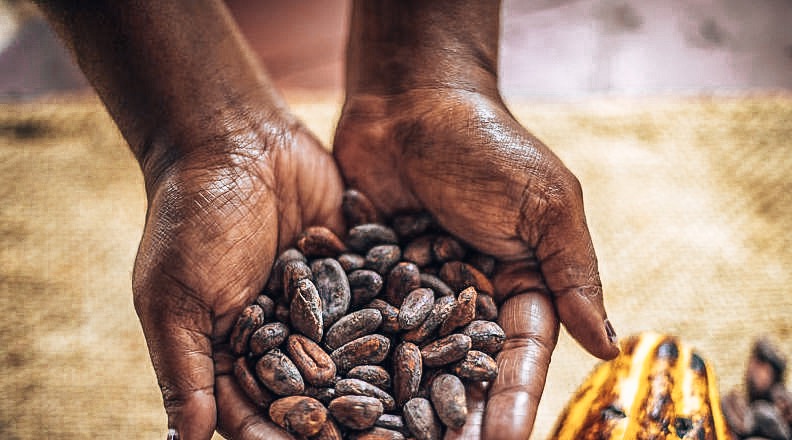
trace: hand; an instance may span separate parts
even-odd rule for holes
[[[501,303],[500,320],[508,339],[498,358],[500,375],[487,391],[477,386],[469,390],[471,413],[463,432],[450,432],[449,438],[519,439],[529,436],[559,329],[556,313],[571,335],[595,356],[605,359],[615,357],[619,350],[605,312],[595,255],[584,216],[580,183],[551,151],[516,122],[498,96],[463,89],[421,88],[397,94],[379,96],[372,93],[348,96],[336,133],[334,153],[348,184],[367,193],[377,208],[388,214],[399,211],[424,209],[430,212],[444,228],[478,250],[495,256],[501,262],[493,279],[496,289],[496,300]]]
[[[213,145],[198,149],[175,162],[143,168],[159,170],[156,176],[147,176],[149,207],[147,220],[134,271],[134,298],[164,399],[170,427],[177,430],[181,439],[209,439],[215,429],[232,438],[253,439],[293,438],[262,416],[236,384],[231,365],[233,356],[224,342],[242,308],[252,303],[267,279],[275,257],[305,226],[323,224],[339,232],[343,229],[340,211],[342,183],[333,159],[305,129],[288,124],[261,124],[235,131]]]

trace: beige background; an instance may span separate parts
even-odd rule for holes
[[[748,97],[610,99],[600,98],[565,103],[511,102],[515,115],[558,153],[583,182],[588,217],[598,255],[612,321],[622,336],[648,329],[679,334],[714,364],[723,390],[739,384],[750,342],[758,335],[768,334],[788,353],[792,353],[792,241],[792,95],[769,95]],[[0,107],[0,311],[0,439],[164,438],[165,419],[155,379],[131,302],[131,268],[144,217],[145,203],[139,170],[101,106],[91,98]],[[562,332],[533,438],[545,438],[562,406],[595,363]],[[295,110],[328,144],[338,109],[338,96],[289,93]]]

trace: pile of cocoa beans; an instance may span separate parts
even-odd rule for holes
[[[233,367],[238,383],[251,400],[274,422],[299,438],[322,439],[405,439],[434,440],[442,438],[446,429],[460,429],[468,416],[464,385],[465,381],[491,381],[498,375],[495,357],[505,342],[505,333],[495,321],[499,312],[493,299],[494,287],[488,278],[494,270],[494,258],[468,249],[459,241],[440,230],[427,213],[399,214],[386,225],[367,197],[355,190],[345,191],[342,208],[350,229],[343,240],[325,227],[310,227],[301,233],[294,247],[278,256],[264,291],[240,316],[230,336],[230,347],[238,357]]]
[[[785,387],[786,359],[780,351],[767,339],[757,339],[754,344],[747,365],[744,390],[733,390],[722,398],[722,407],[725,418],[730,429],[736,438],[756,440],[766,439],[775,440],[792,440],[792,392]]]

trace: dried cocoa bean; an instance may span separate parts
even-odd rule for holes
[[[742,437],[750,435],[754,431],[755,425],[755,418],[746,397],[735,391],[733,391],[723,397],[721,401],[723,414],[729,427],[734,434]]]
[[[318,434],[324,425],[327,419],[327,409],[318,401],[312,398],[304,396],[291,396],[276,400],[270,405],[269,412],[271,420],[288,431],[303,436],[312,436]]]
[[[233,353],[237,355],[243,355],[247,350],[250,337],[258,328],[264,324],[264,312],[260,306],[253,304],[245,308],[241,314],[232,330],[230,337],[230,347]]]
[[[409,293],[404,300],[401,305],[399,313],[399,325],[402,330],[411,330],[421,325],[431,312],[434,305],[434,293],[431,289],[425,288],[416,288]]]
[[[419,269],[415,264],[407,262],[400,262],[392,269],[388,275],[388,280],[386,286],[385,300],[395,306],[400,307],[406,296],[412,291],[420,287],[420,273]]]
[[[392,227],[399,237],[403,239],[410,239],[424,233],[432,227],[433,223],[432,217],[427,213],[421,212],[417,213],[405,214],[394,217],[392,223]]]
[[[301,335],[291,335],[288,338],[286,347],[290,357],[301,373],[304,380],[310,384],[316,386],[328,386],[332,384],[336,374],[336,368],[335,364],[328,354],[318,345],[311,340]]]
[[[404,249],[403,254],[403,258],[407,261],[412,262],[423,269],[433,263],[433,256],[432,247],[435,237],[434,235],[426,235],[418,238],[409,243]]]
[[[393,414],[383,414],[375,423],[376,427],[386,428],[385,429],[399,432],[403,434],[409,434],[409,431],[405,425],[403,417],[399,415]]]
[[[421,354],[423,365],[430,367],[436,367],[449,364],[464,359],[471,346],[471,341],[470,337],[460,334],[453,334],[433,342],[425,346],[421,349]]]
[[[276,349],[269,352],[262,356],[256,364],[255,369],[258,378],[264,386],[277,395],[284,396],[289,396],[298,394],[304,392],[304,381],[297,368],[291,360],[283,353]]]
[[[494,321],[498,318],[498,309],[492,296],[484,293],[478,292],[476,300],[476,315],[475,319]]]
[[[360,337],[373,333],[382,324],[382,315],[377,309],[365,308],[344,316],[329,328],[325,336],[325,345],[332,350],[334,350],[347,343]]]
[[[399,247],[394,245],[379,245],[371,248],[366,255],[365,267],[375,271],[382,275],[388,274],[393,267],[398,263],[401,257],[401,251]]]
[[[376,246],[383,245],[394,245],[398,244],[398,238],[393,230],[385,225],[373,223],[363,224],[354,227],[349,230],[346,242],[347,246],[354,252],[363,253]]]
[[[309,338],[317,342],[321,341],[324,327],[323,325],[322,302],[316,287],[310,279],[302,279],[297,282],[296,293],[291,303],[290,312],[290,319],[293,328]]]
[[[337,398],[330,402],[328,409],[337,422],[351,429],[360,430],[372,427],[376,421],[383,413],[383,407],[381,402],[377,399],[372,397],[356,395],[345,395]]]
[[[452,296],[441,296],[435,300],[432,310],[425,320],[416,328],[407,332],[402,335],[403,340],[415,343],[420,344],[434,337],[436,331],[447,318],[456,305],[456,299]]]
[[[431,387],[435,379],[439,376],[447,373],[443,367],[435,368],[431,368],[425,367],[422,375],[422,379],[416,397],[422,397],[430,400],[430,393]]]
[[[286,262],[283,269],[283,297],[287,303],[292,301],[297,289],[297,285],[300,280],[311,280],[312,274],[309,266],[304,262],[300,260],[291,260]]]
[[[353,189],[349,189],[344,192],[342,198],[342,212],[346,220],[348,225],[353,226],[369,223],[377,223],[379,220],[379,213],[369,199],[365,195],[358,191]]]
[[[477,269],[486,276],[489,277],[493,274],[495,266],[495,260],[492,256],[478,252],[474,252],[468,255],[466,262]]]
[[[450,334],[459,327],[469,324],[475,318],[477,290],[473,287],[468,287],[459,293],[455,306],[445,321],[441,325],[439,332],[439,336],[445,336]]]
[[[375,365],[362,365],[352,368],[347,374],[347,378],[354,379],[359,379],[369,383],[387,391],[391,386],[391,377],[385,368]]]
[[[311,264],[311,268],[313,275],[314,283],[322,300],[322,311],[324,328],[326,329],[339,319],[346,314],[350,304],[351,298],[350,286],[345,272],[337,260],[330,258],[316,260]]]
[[[374,299],[365,307],[375,309],[379,311],[382,317],[381,331],[388,333],[396,333],[400,330],[398,318],[399,314],[399,309],[380,299]]]
[[[374,334],[361,337],[345,344],[332,352],[331,357],[335,363],[339,372],[345,373],[354,367],[360,365],[379,364],[384,360],[390,349],[390,340],[385,336],[378,334]]]
[[[439,440],[442,436],[440,423],[432,408],[431,404],[427,399],[421,398],[413,398],[404,404],[403,415],[405,423],[414,437],[418,440]]]
[[[457,429],[463,426],[467,417],[467,405],[464,385],[458,377],[450,374],[441,374],[435,378],[431,385],[430,390],[431,401],[436,412],[441,422],[450,428]]]
[[[299,260],[304,263],[308,263],[305,256],[295,248],[289,248],[280,255],[275,261],[265,290],[268,292],[280,294],[282,293],[284,288],[283,281],[283,272],[286,262],[294,260]]]
[[[351,306],[359,306],[375,299],[382,289],[384,282],[381,275],[374,271],[365,269],[361,269],[349,273],[348,278],[351,290]]]
[[[334,387],[322,387],[306,386],[303,393],[304,395],[315,399],[319,401],[326,406],[329,405],[330,401],[337,397]]]
[[[756,428],[754,434],[765,437],[771,440],[789,440],[792,435],[790,428],[777,408],[768,401],[758,400],[751,404],[751,409],[754,415],[756,422]]]
[[[472,349],[484,352],[491,355],[498,353],[501,349],[505,341],[506,336],[502,328],[496,323],[491,321],[475,320],[466,326],[461,333],[471,337],[471,345]]]
[[[423,287],[432,289],[436,296],[454,296],[454,293],[448,285],[439,278],[433,275],[425,273],[420,273],[420,286]]]
[[[497,376],[498,370],[496,361],[491,357],[485,353],[475,350],[470,350],[461,361],[453,366],[452,372],[462,379],[473,381],[491,381]]]
[[[321,226],[314,226],[306,228],[298,237],[296,244],[298,249],[306,256],[311,258],[322,257],[329,257],[337,255],[346,251],[346,247],[337,235],[328,228]]]
[[[466,288],[471,286],[475,287],[478,292],[482,292],[491,295],[495,292],[492,284],[486,276],[472,266],[460,261],[451,261],[444,264],[441,268],[438,276],[455,291],[458,292]]]
[[[246,357],[239,357],[234,363],[233,369],[237,382],[245,393],[255,405],[262,408],[266,408],[273,400],[273,396],[259,385],[249,366]]]
[[[374,385],[362,380],[349,378],[340,380],[336,383],[336,394],[340,396],[345,395],[362,395],[376,398],[382,402],[385,411],[391,411],[395,409],[395,401],[393,397],[385,391]]]
[[[289,330],[287,326],[280,322],[275,322],[266,324],[259,328],[251,335],[249,343],[250,351],[254,356],[260,356],[268,351],[277,347],[283,343],[289,335]]]
[[[440,235],[432,242],[432,252],[435,260],[439,263],[456,260],[461,260],[465,257],[466,251],[462,244],[452,237],[445,235]]]
[[[349,273],[359,269],[363,268],[365,264],[365,259],[362,255],[351,253],[345,253],[338,256],[337,260],[345,272]]]
[[[319,433],[312,437],[311,436],[311,440],[342,440],[343,438],[342,432],[335,422],[330,418],[328,418]]]
[[[395,399],[398,406],[402,406],[409,400],[415,396],[420,386],[423,368],[423,363],[420,349],[415,344],[408,342],[403,342],[397,346],[394,352],[392,361],[393,373],[393,390]]]
[[[265,322],[271,321],[274,316],[275,303],[270,296],[262,294],[257,296],[255,304],[262,308],[264,321]]]

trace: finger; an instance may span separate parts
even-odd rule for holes
[[[545,282],[555,298],[556,310],[561,321],[572,336],[590,353],[602,359],[611,359],[618,355],[619,349],[615,331],[607,318],[603,300],[602,286],[600,281],[596,256],[583,212],[582,193],[576,179],[571,178],[571,196],[566,197],[558,213],[550,216],[537,242],[536,253]]]
[[[292,436],[282,429],[271,422],[266,415],[265,411],[255,406],[244,393],[237,383],[232,371],[232,365],[233,359],[229,353],[216,354],[217,362],[216,394],[218,409],[218,431],[227,438],[238,440],[293,440]]]
[[[531,432],[536,415],[537,407],[543,391],[550,359],[558,337],[558,324],[552,302],[547,295],[536,292],[518,294],[508,299],[502,305],[498,321],[506,335],[506,341],[497,358],[499,372],[497,377],[491,385],[485,412],[482,438],[489,440],[508,439],[527,439]]]
[[[486,405],[486,399],[488,384],[484,382],[474,382],[466,385],[466,390],[467,416],[465,424],[457,430],[449,428],[444,438],[446,440],[478,440],[482,438],[482,431],[484,412]]]

